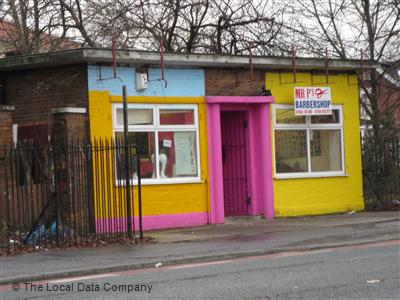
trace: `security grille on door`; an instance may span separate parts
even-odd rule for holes
[[[247,215],[251,204],[251,199],[248,194],[247,168],[246,133],[248,124],[244,112],[224,112],[221,116],[221,122],[223,154],[224,195],[225,215],[230,216]]]

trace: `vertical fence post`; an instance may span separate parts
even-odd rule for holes
[[[137,134],[136,136],[136,149],[137,163],[137,167],[138,187],[138,196],[139,216],[139,227],[140,239],[143,239],[143,235],[142,216],[142,206],[141,187],[141,169],[140,165],[139,138]]]
[[[55,212],[56,236],[56,242],[57,248],[59,245],[59,206],[58,208],[59,202],[59,196],[60,191],[59,186],[59,180],[60,180],[57,168],[57,154],[56,147],[53,143],[52,147],[53,151],[53,161],[54,167],[53,165],[54,182],[55,200],[54,198],[55,203],[55,207],[54,208]]]
[[[132,229],[131,210],[131,206],[130,183],[130,159],[129,155],[128,136],[128,126],[127,103],[127,89],[124,84],[122,88],[123,98],[123,108],[124,130],[124,142],[125,164],[125,177],[126,199],[126,203],[127,225],[128,237],[132,239]]]

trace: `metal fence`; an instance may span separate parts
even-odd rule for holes
[[[363,138],[363,165],[364,195],[365,203],[367,209],[387,209],[398,208],[400,204],[400,134],[394,134],[381,138],[376,138],[371,131],[365,134]]]
[[[105,139],[92,142],[77,141],[61,145],[40,145],[27,142],[14,145],[0,145],[0,245],[2,253],[12,252],[21,248],[37,248],[67,245],[80,245],[98,240],[133,237],[138,233],[142,237],[140,160],[138,148],[134,145],[124,145],[122,140]],[[126,181],[126,174],[135,174],[134,179]]]

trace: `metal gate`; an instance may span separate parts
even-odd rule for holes
[[[248,193],[247,170],[246,136],[247,122],[244,112],[222,112],[221,117],[222,147],[223,165],[224,198],[225,216],[231,216],[248,215],[249,211],[250,199]]]

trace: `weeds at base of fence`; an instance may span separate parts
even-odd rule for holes
[[[376,197],[370,196],[371,197],[367,196],[364,195],[364,199],[365,209],[367,211],[400,211],[400,201],[396,199],[384,201],[384,202],[379,201]]]
[[[55,243],[46,247],[43,245],[38,245],[33,248],[32,246],[22,245],[18,244],[14,246],[5,247],[0,249],[0,256],[15,256],[28,253],[32,253],[53,251],[78,249],[93,248],[111,247],[126,246],[133,246],[144,245],[148,244],[155,243],[154,239],[150,237],[144,237],[143,239],[135,238],[119,238],[111,239],[107,238],[105,239],[97,238],[79,243],[69,242],[57,247]]]

